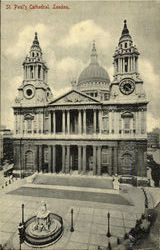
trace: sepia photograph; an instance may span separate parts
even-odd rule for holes
[[[50,250],[54,249],[71,250],[117,250],[160,249],[160,60],[160,1],[120,1],[116,0],[110,1],[77,0],[65,1],[39,0],[35,1],[27,0],[11,1],[1,0],[1,92],[0,129],[0,250],[27,250],[42,249]]]

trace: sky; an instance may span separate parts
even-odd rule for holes
[[[65,1],[61,2],[51,1],[3,1],[1,7],[1,124],[13,130],[14,119],[12,106],[18,93],[17,88],[21,85],[23,78],[23,73],[22,64],[27,54],[28,54],[34,38],[34,33],[38,32],[39,41],[43,52],[43,56],[49,68],[48,79],[48,83],[52,90],[54,98],[62,94],[70,89],[72,80],[77,80],[80,73],[88,64],[91,50],[92,41],[95,39],[99,62],[108,72],[112,81],[113,77],[113,55],[121,34],[123,27],[123,20],[127,19],[127,25],[134,43],[137,47],[140,53],[139,62],[139,72],[144,82],[144,86],[149,102],[148,106],[147,127],[149,132],[155,127],[160,127],[160,42],[160,1],[84,1]],[[36,5],[43,6],[49,5],[50,9],[31,9],[31,7]],[[53,4],[68,6],[68,9],[53,9]]]

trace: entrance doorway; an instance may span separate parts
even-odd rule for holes
[[[31,172],[31,174],[34,170],[34,165],[33,156],[33,152],[31,151],[27,151],[25,154],[25,169],[27,172]]]
[[[62,132],[62,111],[57,111],[55,112],[56,118],[56,133],[58,133]]]
[[[93,147],[91,146],[87,146],[86,151],[86,171],[92,172],[93,170],[94,163],[93,160]]]
[[[122,174],[126,174],[130,175],[132,173],[133,169],[132,155],[130,153],[126,153],[122,156],[121,160],[122,168],[121,167],[122,171]]]
[[[77,171],[78,169],[78,147],[75,145],[74,145],[70,147],[70,158],[71,156],[70,160],[71,159],[70,163],[71,165],[70,169],[73,171]]]
[[[56,168],[55,169],[56,173],[58,173],[62,171],[62,146],[58,145],[56,145]]]

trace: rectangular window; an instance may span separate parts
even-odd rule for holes
[[[128,72],[128,57],[126,57],[125,60],[125,72]]]
[[[105,134],[106,132],[108,135],[109,131],[109,120],[108,116],[104,116],[102,119],[103,130]]]
[[[41,67],[42,66],[38,65],[38,77],[40,80],[41,76]]]
[[[109,151],[107,147],[103,147],[102,150],[102,164],[109,164],[109,160],[110,156]]]
[[[34,78],[33,67],[31,64],[30,69],[30,76],[32,80]]]
[[[44,163],[47,163],[48,161],[48,148],[44,148]]]
[[[28,119],[30,120],[27,120],[27,132],[30,133],[32,132],[32,120]]]
[[[143,111],[142,110],[141,117],[141,133],[144,134],[145,132],[145,115]]]
[[[124,128],[125,130],[129,130],[130,128],[130,118],[124,118]]]

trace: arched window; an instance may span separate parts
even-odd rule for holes
[[[126,112],[122,114],[121,117],[123,120],[123,131],[126,135],[127,134],[131,132],[131,121],[133,124],[133,114],[129,112]]]
[[[27,121],[27,133],[31,133],[32,131],[32,121],[33,120],[29,119]]]
[[[32,80],[34,76],[33,68],[32,64],[30,67],[30,74]]]

